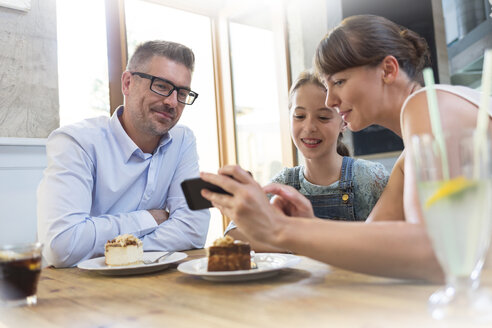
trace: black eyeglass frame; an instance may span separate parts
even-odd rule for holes
[[[187,103],[178,99],[177,97],[177,101],[179,102],[186,105],[192,105],[198,97],[199,94],[185,87],[179,87],[175,86],[172,82],[166,79],[158,77],[148,74],[140,72],[129,72],[133,75],[136,75],[142,78],[149,79],[151,82],[149,88],[151,91],[159,95],[167,97],[169,96],[176,90],[179,95],[179,90],[185,90],[189,92],[189,95],[193,96],[193,99],[191,103]],[[156,80],[162,81],[166,83],[171,85],[172,87],[168,94],[159,93],[152,88],[153,85]]]

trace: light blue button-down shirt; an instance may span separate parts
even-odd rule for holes
[[[199,176],[198,160],[195,137],[189,127],[175,126],[164,136],[153,154],[144,153],[127,135],[118,119],[124,108],[120,107],[111,118],[101,117],[90,119],[55,130],[48,138],[47,147],[48,165],[38,189],[38,238],[44,245],[43,255],[50,265],[60,267],[73,266],[83,260],[103,255],[105,243],[120,234],[130,233],[142,239],[145,251],[183,250],[204,247],[210,219],[209,210],[192,211],[188,208],[180,186],[182,180]],[[149,209],[168,209],[170,218],[158,226]]]

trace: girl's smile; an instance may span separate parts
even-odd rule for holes
[[[306,147],[310,148],[314,148],[318,147],[318,146],[322,141],[321,139],[311,138],[301,138],[301,140],[304,144]]]

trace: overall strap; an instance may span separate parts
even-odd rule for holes
[[[340,189],[345,190],[353,188],[353,167],[354,159],[351,157],[344,156],[343,159],[340,178],[339,187]]]
[[[301,166],[297,166],[290,170],[289,169],[286,179],[286,184],[291,186],[295,188],[296,190],[300,190],[301,189],[299,176],[301,168]]]

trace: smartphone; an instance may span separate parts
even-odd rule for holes
[[[199,210],[212,207],[211,202],[201,196],[201,189],[207,189],[213,192],[231,195],[230,194],[218,186],[211,183],[205,181],[200,178],[194,178],[192,179],[184,180],[181,184],[182,189],[186,199],[188,205],[191,210]]]

